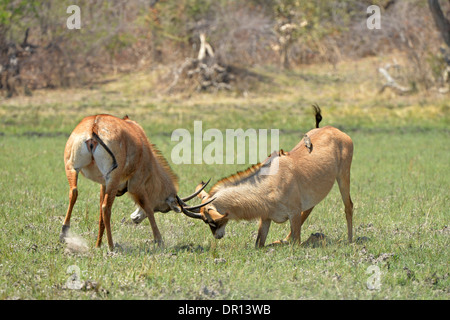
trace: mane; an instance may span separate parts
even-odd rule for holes
[[[163,170],[167,174],[177,190],[178,190],[179,185],[178,183],[178,179],[177,175],[173,172],[170,166],[167,161],[158,148],[154,144],[150,142],[149,138],[145,135],[145,131],[143,129],[136,121],[132,120],[127,116],[129,115],[125,115],[122,119],[128,123],[130,123],[137,126],[142,132],[143,133],[143,137],[145,137],[145,140],[149,147],[156,160]]]
[[[149,142],[150,147],[156,159],[159,164],[168,175],[171,180],[175,186],[178,191],[179,184],[178,186],[178,179],[177,175],[173,172],[170,166],[165,158],[162,154],[156,147],[155,145]]]
[[[269,159],[275,154],[279,156],[286,156],[289,154],[282,149],[277,153],[275,152],[268,156],[265,160],[250,167],[245,170],[238,172],[227,177],[223,178],[216,183],[211,189],[209,193],[211,197],[216,193],[223,188],[230,186],[235,186],[256,175],[261,169],[263,167],[267,164]]]
[[[240,184],[244,180],[253,176],[258,173],[260,169],[263,165],[263,163],[258,163],[254,165],[246,169],[247,170],[240,171],[228,177],[223,178],[216,183],[211,189],[209,193],[211,197],[212,196],[221,189],[228,186]]]

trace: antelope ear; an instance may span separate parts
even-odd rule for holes
[[[207,211],[206,208],[203,212],[205,217],[206,217],[207,221],[211,221],[211,220],[216,223],[220,222],[221,221],[226,218],[227,218],[228,214],[229,213],[225,213],[224,215],[221,214],[217,211],[215,209],[209,208]]]
[[[200,199],[204,199],[204,198],[209,196],[209,194],[205,191],[203,190],[196,196],[200,198]],[[195,190],[196,192],[203,187],[205,183],[202,181],[201,183],[196,186]]]

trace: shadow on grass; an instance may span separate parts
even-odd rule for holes
[[[305,248],[322,248],[343,243],[348,243],[347,240],[337,239],[339,240],[333,239],[328,237],[322,233],[312,233],[307,240],[301,243],[300,247]],[[266,246],[267,247],[274,247],[282,245],[293,245],[293,243],[285,240],[280,240]],[[363,236],[355,239],[353,243],[360,244],[364,244],[371,239],[367,237]]]

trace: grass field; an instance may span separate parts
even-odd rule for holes
[[[13,299],[450,299],[449,262],[449,217],[450,103],[448,97],[431,93],[399,97],[388,92],[378,95],[374,65],[380,61],[366,60],[358,63],[343,63],[334,70],[328,66],[317,66],[282,74],[269,70],[255,70],[268,80],[244,92],[164,96],[158,94],[157,76],[153,74],[128,75],[107,83],[88,88],[34,92],[33,97],[20,97],[0,102],[0,299]],[[203,120],[203,129],[250,128],[280,128],[280,147],[289,151],[314,124],[310,105],[314,102],[322,107],[324,119],[322,125],[333,125],[348,133],[355,143],[351,189],[354,206],[354,237],[363,240],[347,244],[344,208],[336,185],[325,200],[317,206],[303,226],[302,241],[317,231],[326,235],[326,242],[316,246],[270,246],[254,250],[258,222],[230,222],[223,240],[215,240],[205,224],[173,212],[155,215],[165,243],[162,249],[154,246],[148,220],[135,227],[128,217],[135,207],[128,197],[117,198],[113,207],[112,223],[113,238],[118,246],[112,254],[105,245],[99,249],[94,248],[97,231],[99,186],[81,177],[79,181],[79,198],[72,216],[71,229],[79,247],[59,243],[59,234],[68,203],[68,186],[64,172],[63,153],[65,143],[70,132],[83,117],[94,113],[127,114],[142,125],[150,138],[168,159],[176,142],[170,140],[171,132],[179,127],[193,130],[193,120]],[[190,194],[197,183],[211,177],[213,182],[250,165],[171,165],[180,179],[180,195]],[[284,238],[288,234],[289,223],[272,224],[267,243]],[[73,288],[71,280],[75,272],[82,286]],[[367,283],[377,286],[371,290]]]

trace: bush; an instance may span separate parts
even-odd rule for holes
[[[233,65],[241,69],[256,65],[272,65],[288,68],[310,63],[338,63],[341,58],[355,59],[370,55],[381,55],[395,51],[406,54],[410,81],[427,89],[435,83],[439,73],[438,49],[442,41],[432,20],[426,0],[397,1],[393,0],[323,0],[316,2],[304,0],[251,0],[247,1],[219,0],[181,0],[176,2],[167,0],[99,1],[78,0],[73,2],[81,8],[82,29],[69,31],[66,27],[67,3],[55,0],[35,0],[31,1],[1,0],[0,5],[0,86],[6,89],[9,95],[17,93],[16,85],[31,89],[82,85],[96,79],[100,75],[111,72],[133,71],[151,65],[179,65],[187,58],[196,58],[199,48],[199,33],[206,33],[207,40],[213,47],[218,61],[225,66]],[[373,4],[380,6],[382,13],[382,28],[378,30],[368,30],[366,24],[368,6]],[[445,12],[450,12],[448,3],[440,2]]]

